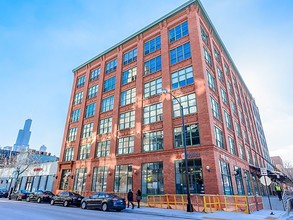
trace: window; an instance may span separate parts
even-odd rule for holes
[[[151,40],[147,41],[144,45],[144,55],[146,55],[155,51],[161,48],[161,38],[162,37],[158,36],[157,37]]]
[[[84,86],[86,77],[85,76],[84,74],[83,76],[82,76],[77,79],[77,83],[76,87],[79,88],[83,86]]]
[[[117,66],[117,58],[113,60],[108,62],[107,64],[106,62],[106,72],[105,73],[107,74],[116,70]]]
[[[104,81],[103,92],[105,92],[109,91],[113,89],[115,89],[116,78],[115,76],[113,77],[108,79]]]
[[[228,81],[227,80],[229,93],[233,96],[233,89],[231,83]]]
[[[244,125],[245,123],[244,118],[242,112],[240,108],[239,109],[239,114],[240,120]]]
[[[200,143],[199,129],[197,124],[190,124],[192,125],[187,125],[185,126],[186,142],[186,146],[190,146],[199,145]],[[179,128],[174,128],[174,140],[175,148],[179,148],[183,147],[183,138],[182,127],[177,127]]]
[[[144,107],[144,124],[146,124],[153,123],[158,121],[162,121],[162,103],[158,103],[156,104]]]
[[[236,155],[236,148],[234,139],[232,137],[228,136],[229,145],[230,151],[231,154]]]
[[[196,113],[197,111],[196,101],[196,97],[194,93],[190,94],[183,96],[177,98],[181,104],[183,108],[184,115],[193,114],[191,113]],[[174,117],[178,117],[181,116],[181,111],[180,106],[177,100],[173,98],[172,103],[173,101],[173,115]]]
[[[217,67],[217,71],[219,80],[223,82],[224,82],[224,77],[222,71],[219,67]]]
[[[70,128],[68,133],[68,137],[67,140],[70,141],[75,141],[76,139],[77,131],[77,127],[73,128]]]
[[[194,82],[193,71],[191,66],[189,67],[188,67],[178,71],[172,73],[171,77],[172,79],[172,89],[176,89],[184,86],[192,84]]]
[[[135,125],[135,111],[132,111],[128,112],[120,114],[119,129],[121,130],[134,127]]]
[[[106,157],[110,155],[110,140],[106,140],[106,141],[99,142],[97,145],[96,153],[96,157]]]
[[[144,63],[144,73],[145,75],[153,73],[157,71],[161,70],[161,56],[159,56],[154,58],[150,60],[149,60]]]
[[[79,156],[79,160],[84,160],[89,158],[90,154],[90,143],[88,143],[86,144],[81,146],[80,149]]]
[[[82,138],[86,138],[91,136],[92,135],[93,127],[93,123],[88,123],[90,124],[85,124],[83,127]]]
[[[248,195],[252,195],[253,194],[252,189],[251,183],[250,172],[248,170],[244,170],[244,175],[246,183],[247,193]]]
[[[93,173],[92,186],[92,191],[95,192],[104,192],[106,191],[107,181],[108,167],[104,166],[97,166],[99,167],[94,167]]]
[[[221,87],[220,89],[221,93],[222,100],[224,104],[228,106],[228,100],[226,91]]]
[[[136,100],[136,88],[135,88],[128,90],[121,93],[121,106],[124,106],[135,102]]]
[[[128,70],[124,72],[123,71],[122,78],[122,85],[124,85],[135,80],[136,80],[137,71],[137,67],[135,67],[133,68]]]
[[[219,147],[224,148],[222,149],[226,148],[224,146],[224,140],[222,131],[217,127],[215,126],[214,128],[216,141],[216,145]]]
[[[112,119],[110,116],[109,118],[101,119],[99,125],[99,134],[103,134],[112,132]]]
[[[242,136],[239,124],[235,121],[235,125],[236,133],[239,138],[242,138]]]
[[[108,111],[113,109],[114,103],[114,96],[109,96],[111,97],[104,98],[102,101],[102,107],[101,112],[103,112]]]
[[[246,131],[243,129],[243,134],[245,143],[248,144],[249,144],[248,136]]]
[[[220,62],[220,55],[217,49],[215,47],[214,50],[214,55],[217,62]]]
[[[163,93],[162,92],[162,78],[160,78],[155,80],[154,80],[150,82],[144,84],[144,97],[147,98],[154,95],[159,94]]]
[[[169,41],[170,43],[175,41],[187,35],[188,35],[188,25],[187,21],[186,21],[181,24],[169,30]]]
[[[151,163],[148,163],[142,164],[142,194],[149,195],[165,194],[164,193],[164,183],[163,166],[163,162],[155,162]]]
[[[79,168],[81,169],[76,169],[75,172],[74,186],[73,190],[77,192],[83,192],[85,189],[86,180],[87,168]]]
[[[231,105],[232,111],[236,116],[237,114],[237,112],[235,102],[234,103],[231,99]]]
[[[211,56],[208,51],[204,48],[204,57],[209,66],[212,66],[212,61]]]
[[[71,116],[71,122],[74,122],[79,121],[80,117],[80,109],[75,109],[77,110],[73,110]]]
[[[126,65],[136,60],[137,60],[137,48],[134,49],[124,54],[123,61],[123,65]]]
[[[170,51],[170,61],[171,65],[175,64],[191,57],[190,44],[189,42],[175,48]]]
[[[224,162],[225,161],[220,160],[220,166],[222,179],[223,191],[224,195],[233,195],[233,188],[231,178],[230,169],[229,164]]]
[[[72,161],[73,160],[74,152],[74,148],[72,147],[70,148],[66,148],[65,151],[64,157],[64,161]]]
[[[231,118],[229,114],[227,114],[229,113],[224,110],[225,120],[227,128],[230,128],[228,129],[233,130]]]
[[[217,102],[211,97],[210,97],[212,109],[212,112],[213,116],[219,120],[221,120],[221,118],[219,110],[219,106]]]
[[[227,65],[228,64],[224,64],[224,71],[227,76],[229,76],[229,69]]]
[[[124,154],[130,154],[134,152],[134,136],[131,136],[127,137],[119,138],[118,143],[118,150],[117,154],[119,155]]]
[[[163,131],[157,131],[153,132],[145,133],[143,135],[143,151],[151,151],[162,150],[163,148]]]
[[[68,169],[63,169],[61,174],[61,178],[59,188],[59,190],[67,190],[68,188],[68,181],[70,170]]]
[[[241,154],[239,155],[241,159],[246,160],[246,157],[243,145],[239,144],[239,150],[240,152],[239,153]]]
[[[82,102],[83,92],[80,92],[76,94],[74,100],[74,104],[78,104]]]
[[[131,164],[127,164],[125,165],[116,165],[115,168],[114,187],[114,192],[126,193],[130,190],[128,189],[132,189],[132,166]]]
[[[206,44],[206,45],[210,44],[208,42],[208,36],[205,30],[201,27],[200,30],[201,28],[201,33],[202,39]]]
[[[85,114],[85,118],[90,118],[88,117],[94,116],[96,108],[96,103],[92,103],[86,106]]]
[[[87,98],[89,99],[95,97],[97,95],[98,89],[98,85],[95,85],[91,87],[88,89],[88,94]]]
[[[97,69],[92,70],[90,76],[90,81],[93,81],[99,78],[100,72],[100,68],[95,68]]]
[[[207,70],[206,73],[207,73],[208,83],[210,88],[214,91],[216,91],[216,88],[215,79],[211,73]]]

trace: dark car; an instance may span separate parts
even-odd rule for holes
[[[14,192],[12,192],[11,196],[10,194],[11,199],[20,200],[26,199],[28,195],[29,195],[32,193],[26,190],[18,190]]]
[[[80,206],[81,202],[81,201],[84,197],[80,195],[77,193],[65,191],[64,191],[60,193],[59,194],[52,197],[51,200],[50,204],[52,205],[57,204],[62,204],[66,207],[70,205]]]
[[[102,192],[98,192],[100,193],[96,193],[89,197],[84,198],[81,202],[81,207],[82,209],[86,209],[95,208],[100,209],[103,211],[113,210],[120,211],[126,208],[126,204],[125,199],[117,196],[118,195],[113,194],[109,194]]]
[[[8,191],[5,189],[0,189],[0,198],[4,197],[5,198],[9,197],[8,196]]]
[[[51,199],[54,195],[52,192],[48,191],[45,191],[39,190],[35,192],[30,194],[26,199],[27,202],[34,201],[39,202],[37,203],[46,202],[50,203]]]

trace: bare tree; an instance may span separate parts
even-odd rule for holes
[[[35,164],[40,163],[40,155],[32,153],[33,152],[27,151],[26,152],[22,152],[20,153],[10,161],[7,165],[7,167],[9,167],[13,169],[13,174],[15,178],[15,180],[14,185],[10,188],[9,193],[9,199],[11,199],[11,197],[10,196],[13,191],[15,191],[19,184],[21,174],[23,174],[29,167],[31,165]]]

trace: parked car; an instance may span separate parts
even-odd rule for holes
[[[12,192],[11,196],[10,194],[11,199],[20,200],[26,199],[28,195],[29,195],[32,193],[26,190],[18,190],[16,191]]]
[[[118,196],[114,194],[110,194],[102,192],[98,192],[89,197],[84,198],[81,202],[81,207],[82,209],[93,208],[101,209],[103,211],[113,210],[120,211],[126,208],[126,204],[125,199]]]
[[[64,191],[60,193],[59,194],[52,197],[51,200],[50,204],[52,205],[57,204],[62,204],[66,207],[70,205],[80,206],[81,202],[81,201],[84,197],[80,195],[77,193],[65,191]]]
[[[46,202],[50,203],[51,199],[54,195],[52,192],[48,191],[45,191],[39,190],[35,192],[30,194],[26,199],[27,202],[34,201],[39,202],[37,203]]]
[[[8,196],[8,191],[5,189],[0,189],[0,198],[4,197],[5,198],[9,197]]]

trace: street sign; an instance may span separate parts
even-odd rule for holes
[[[265,168],[260,168],[261,174],[263,176],[267,176],[267,169]]]
[[[263,184],[265,186],[269,186],[270,185],[272,181],[271,180],[268,176],[263,176],[259,179],[262,185]]]

